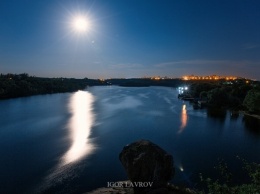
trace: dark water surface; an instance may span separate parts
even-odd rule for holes
[[[198,180],[198,173],[202,172],[207,176],[214,176],[215,171],[213,167],[218,164],[218,158],[223,158],[230,166],[231,170],[237,173],[237,179],[243,179],[243,174],[240,173],[241,167],[236,157],[238,155],[250,161],[260,162],[260,133],[247,127],[243,121],[242,115],[235,119],[231,118],[228,112],[224,118],[217,118],[209,117],[206,110],[194,110],[191,104],[177,99],[177,91],[171,88],[159,87],[126,88],[114,86],[110,87],[92,87],[87,90],[73,93],[46,95],[6,100],[0,101],[0,193],[80,193],[100,187],[105,187],[108,182],[128,179],[118,158],[123,146],[139,139],[149,139],[173,155],[176,169],[176,173],[173,182],[187,186],[196,187]]]

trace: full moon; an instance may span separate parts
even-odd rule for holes
[[[75,32],[79,33],[83,33],[88,31],[90,27],[90,23],[88,19],[86,18],[88,17],[82,16],[78,16],[74,17],[74,18],[72,22],[72,27]]]

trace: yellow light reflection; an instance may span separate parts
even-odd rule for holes
[[[179,134],[182,133],[187,124],[187,115],[186,104],[183,104],[181,118],[181,124],[180,128],[178,132]]]
[[[90,135],[92,125],[93,127],[94,121],[94,115],[92,110],[92,106],[94,99],[94,98],[89,92],[85,91],[77,91],[71,98],[69,106],[72,116],[69,122],[70,135],[71,141],[71,145],[69,149],[63,158],[63,165],[73,162],[74,162],[80,159],[84,156],[88,155],[93,151],[94,147],[94,146],[90,141],[89,137]]]

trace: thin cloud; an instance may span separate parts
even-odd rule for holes
[[[249,50],[256,49],[260,48],[260,44],[248,43],[247,45],[246,43],[243,47],[243,49]]]
[[[174,61],[156,64],[153,66],[156,68],[189,68],[198,67],[196,68],[202,67],[223,66],[233,68],[241,68],[250,66],[254,66],[255,67],[260,65],[260,61],[250,61],[246,60],[242,61],[224,60],[183,60],[181,61]]]
[[[136,63],[131,63],[133,64],[127,63],[125,64],[114,64],[110,66],[112,69],[143,69],[144,67],[144,65]]]

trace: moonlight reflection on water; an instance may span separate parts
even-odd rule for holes
[[[91,130],[92,125],[93,127],[94,121],[94,115],[92,109],[92,105],[94,101],[94,97],[89,92],[85,91],[78,91],[71,97],[69,107],[70,111],[72,114],[72,116],[70,120],[68,125],[70,132],[71,145],[69,149],[65,154],[62,159],[62,165],[65,165],[76,161],[89,154],[93,151],[94,147],[92,143],[90,142],[89,137]]]
[[[51,173],[46,176],[43,181],[40,185],[36,187],[36,193],[50,193],[51,189],[55,188],[55,185],[58,185],[66,180],[72,180],[75,175],[75,172],[79,172],[81,167],[74,163],[94,152],[94,144],[90,140],[89,135],[90,137],[91,129],[95,121],[94,114],[92,108],[94,100],[94,96],[90,93],[86,91],[78,91],[73,94],[70,98],[68,107],[71,114],[71,118],[69,119],[68,124],[70,143],[70,147],[60,159],[59,164],[51,170]]]

